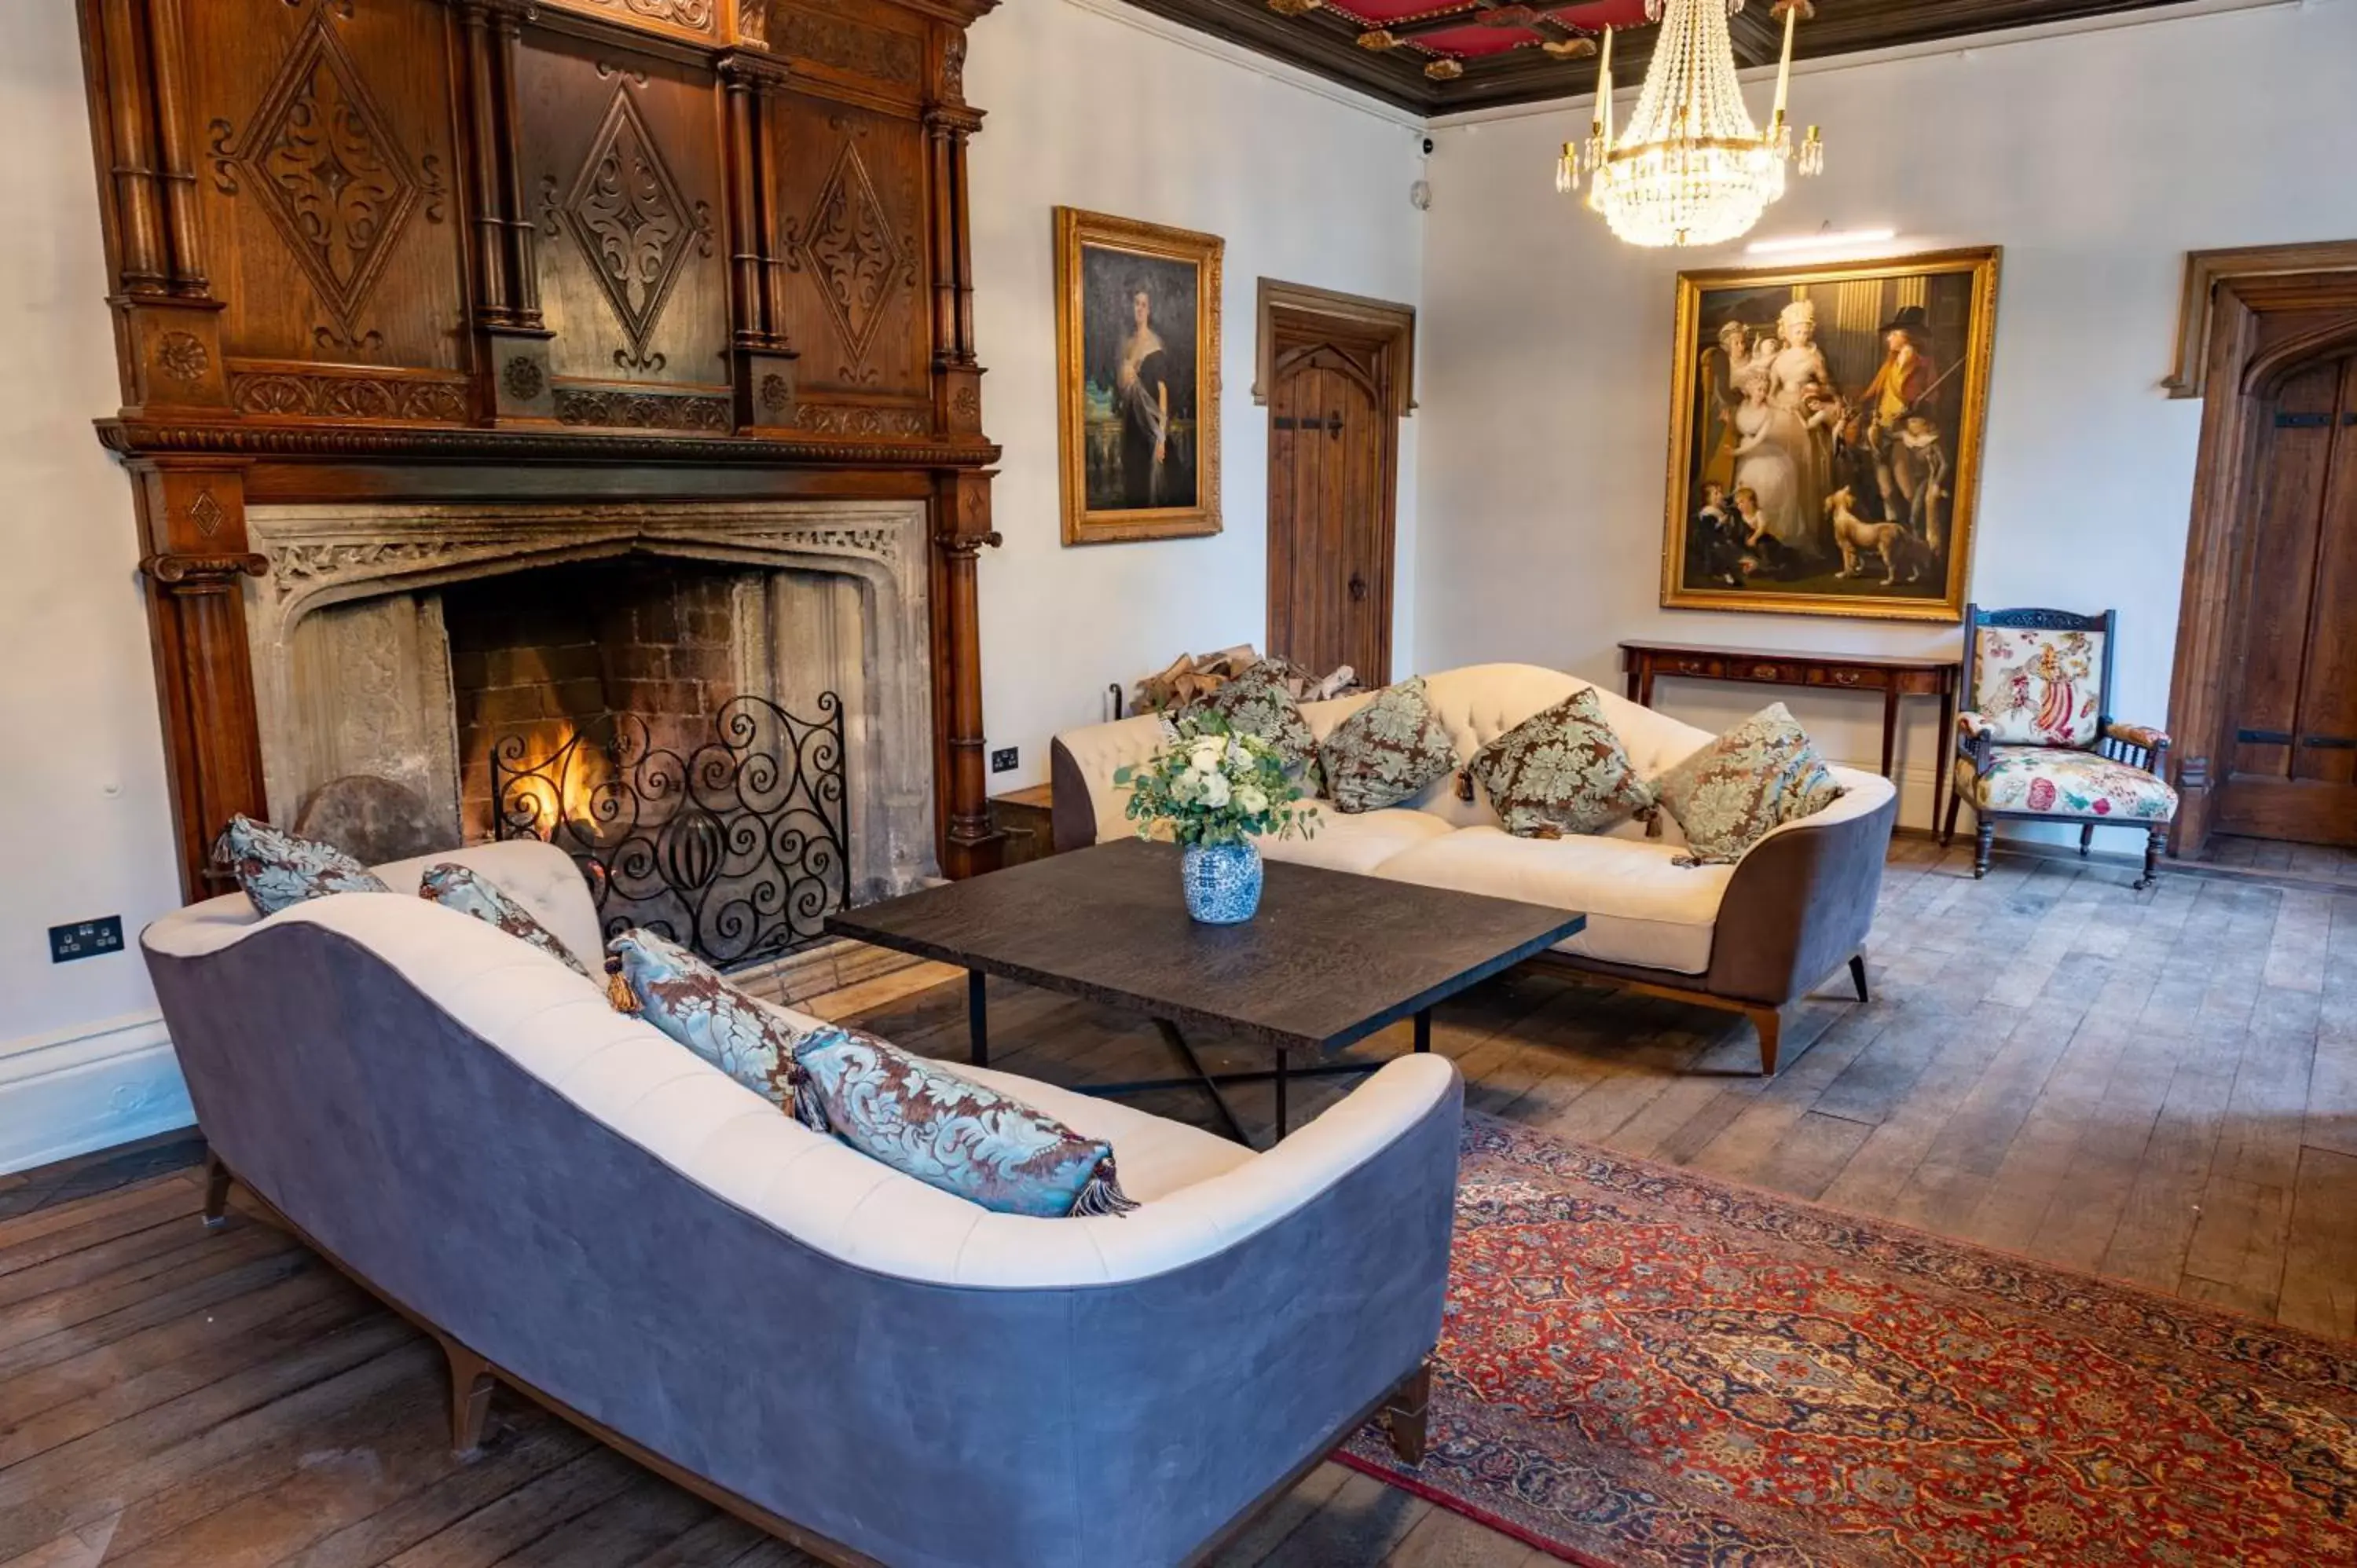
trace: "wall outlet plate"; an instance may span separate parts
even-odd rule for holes
[[[1019,765],[1019,747],[1006,747],[995,750],[991,753],[991,771],[995,774],[1015,770]]]
[[[122,920],[118,914],[101,918],[48,928],[48,938],[52,963],[59,963],[123,950],[124,944]]]

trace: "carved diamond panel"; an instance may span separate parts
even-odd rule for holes
[[[236,156],[248,170],[268,212],[324,305],[350,338],[353,317],[373,285],[420,194],[421,181],[323,10],[313,14],[264,98]]]
[[[913,261],[895,231],[855,142],[846,138],[834,166],[818,193],[810,216],[791,237],[794,261],[810,272],[854,365],[865,358],[885,306],[898,285],[913,284]]]
[[[704,203],[689,201],[672,174],[625,82],[619,86],[561,212],[565,222],[632,342],[628,357],[617,356],[629,368],[661,369],[662,355],[648,356],[645,346],[692,249],[708,243],[709,218]]]

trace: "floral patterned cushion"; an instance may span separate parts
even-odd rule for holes
[[[1273,743],[1283,759],[1289,776],[1305,781],[1311,793],[1321,793],[1317,743],[1308,724],[1285,682],[1287,675],[1299,673],[1282,659],[1265,659],[1253,664],[1203,700],[1193,711],[1215,713],[1225,719],[1231,730],[1255,735]]]
[[[1119,1190],[1111,1144],[1084,1136],[1013,1099],[860,1031],[832,1027],[807,1036],[793,1053],[802,1077],[801,1120],[826,1130],[855,1149],[922,1182],[995,1211],[1039,1218],[1116,1216],[1137,1207]]]
[[[1996,811],[2165,822],[2173,820],[2179,800],[2175,789],[2150,772],[2089,752],[2056,747],[2001,746],[1993,749],[1986,772],[1975,777],[1967,759],[1959,763],[1958,785],[1975,806]]]
[[[267,916],[307,900],[341,892],[390,892],[391,888],[355,858],[332,845],[305,839],[240,814],[234,816],[217,840],[211,855],[216,863],[228,865],[259,913]]]
[[[1679,859],[1681,865],[1727,864],[1738,860],[1753,844],[1780,824],[1811,816],[1831,804],[1844,793],[1809,737],[1781,703],[1770,705],[1676,765],[1656,783],[1659,795],[1685,834],[1692,853]]]
[[[1993,739],[1999,744],[2072,747],[2091,746],[2097,736],[2104,638],[2101,632],[1982,628],[1976,633],[1972,707],[1986,719]]]
[[[1398,804],[1447,775],[1457,766],[1449,734],[1431,706],[1421,676],[1386,688],[1335,727],[1317,752],[1329,793],[1338,810],[1345,813],[1366,812]]]
[[[1523,837],[1555,837],[1564,833],[1595,833],[1632,816],[1649,815],[1655,804],[1654,789],[1637,776],[1630,757],[1606,718],[1592,689],[1585,688],[1496,738],[1479,753],[1468,769],[1483,788],[1509,832]]]
[[[427,866],[421,877],[418,896],[483,920],[551,955],[586,977],[589,972],[562,941],[522,905],[470,867],[456,863],[442,863]]]
[[[660,1031],[784,1109],[795,1110],[793,1051],[805,1036],[776,1011],[764,1007],[686,949],[651,931],[635,928],[608,942],[608,966],[619,984],[613,998],[622,1010],[637,1012]]]

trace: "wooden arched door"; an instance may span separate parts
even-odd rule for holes
[[[2244,487],[2244,543],[2237,586],[2241,644],[2226,703],[2226,761],[2212,826],[2225,832],[2318,843],[2357,844],[2357,352],[2345,351],[2283,371],[2256,408],[2254,461]]]
[[[1372,368],[1347,344],[1323,339],[1286,345],[1278,355],[1270,387],[1269,650],[1319,676],[1347,663],[1370,686],[1387,681],[1391,621],[1394,430],[1387,390],[1379,385]]]

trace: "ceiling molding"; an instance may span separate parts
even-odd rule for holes
[[[1297,15],[1283,16],[1264,0],[1071,0],[1099,11],[1125,5],[1238,46],[1429,121],[1592,96],[1598,78],[1596,59],[1566,60],[1545,53],[1531,32],[1528,47],[1458,59],[1462,73],[1448,81],[1426,77],[1424,65],[1451,56],[1421,44],[1373,50],[1357,44],[1363,26],[1323,5]],[[1801,24],[1795,70],[1828,65],[1858,53],[1884,57],[1986,41],[1993,35],[2040,37],[2228,10],[2303,4],[2301,0],[1821,0],[1815,18]],[[1777,40],[1772,27],[1754,24],[1749,11],[1735,20],[1738,61],[1760,69],[1772,65]],[[1615,48],[1615,76],[1631,83],[1641,78],[1657,28],[1642,26],[1621,36]],[[1419,39],[1428,36],[1429,13],[1417,16]]]
[[[1413,132],[1425,129],[1425,115],[1387,98],[1356,87],[1273,50],[1257,48],[1216,29],[1207,29],[1135,0],[1061,0],[1062,4],[1173,43]],[[1269,21],[1281,24],[1284,19],[1268,12]]]

